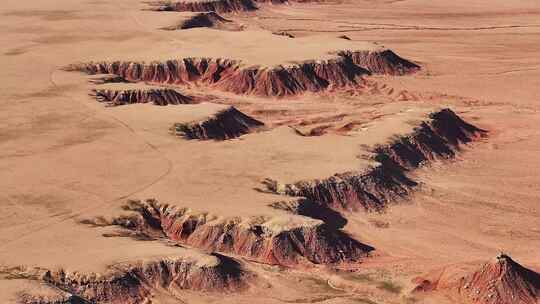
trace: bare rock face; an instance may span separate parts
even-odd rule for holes
[[[188,209],[182,209],[160,204],[154,200],[142,201],[130,201],[125,209],[135,212],[131,215],[115,219],[112,224],[121,226],[142,235],[153,237],[164,236],[179,243],[206,250],[233,253],[264,263],[291,266],[304,262],[319,264],[330,264],[359,261],[369,253],[374,248],[360,243],[341,231],[327,226],[321,221],[299,216],[267,217],[255,217],[246,219],[238,218],[225,219],[205,213],[196,213]]]
[[[501,254],[489,262],[484,264],[478,269],[458,278],[450,276],[449,279],[440,274],[434,276],[434,279],[418,278],[415,280],[418,285],[414,288],[413,292],[428,292],[445,291],[462,298],[468,303],[483,304],[536,304],[540,303],[540,274],[524,267],[505,254]]]
[[[399,75],[411,73],[419,69],[417,65],[404,60],[389,50],[382,51],[340,51],[336,59],[317,61],[309,61],[285,66],[265,67],[245,66],[239,61],[223,59],[201,58],[189,58],[150,63],[125,61],[107,62],[94,62],[72,65],[66,68],[72,71],[80,71],[90,74],[111,74],[116,75],[130,82],[145,82],[165,84],[184,85],[195,83],[228,92],[239,94],[250,94],[262,96],[288,96],[308,92],[317,92],[328,89],[358,86],[366,82],[361,77],[373,73]]]
[[[465,122],[449,109],[445,109],[430,115],[431,120],[424,122],[410,134],[400,137],[388,145],[376,147],[374,159],[380,164],[363,172],[352,172],[337,174],[326,179],[318,180],[302,181],[292,184],[281,184],[277,181],[268,179],[263,182],[270,192],[292,196],[304,197],[309,200],[334,209],[378,211],[386,207],[390,201],[407,196],[417,184],[406,175],[407,170],[417,168],[422,164],[437,159],[454,157],[459,149],[460,144],[467,143],[485,134],[485,132]]]
[[[224,18],[218,14],[214,12],[202,12],[196,14],[188,19],[183,21],[177,25],[164,28],[164,29],[169,30],[177,30],[188,29],[192,28],[205,27],[219,29],[224,30],[237,31],[242,30],[242,26],[237,24],[231,20]]]
[[[202,0],[200,1],[180,1],[176,2],[160,1],[152,3],[152,5],[157,7],[156,10],[161,11],[180,11],[203,12],[231,13],[236,12],[252,11],[257,9],[255,2],[251,0]]]
[[[351,57],[353,62],[357,65],[368,70],[373,74],[402,75],[413,73],[419,70],[420,66],[402,58],[390,50],[385,50],[381,51],[368,51],[346,52],[341,53],[345,56]]]
[[[535,304],[540,303],[540,274],[522,266],[505,254],[501,254],[493,261],[484,265],[478,270],[463,278],[458,282],[457,287],[459,293],[470,300],[475,303],[488,304]]]
[[[211,139],[218,140],[223,140],[235,138],[248,133],[252,132],[256,129],[265,125],[263,123],[239,111],[232,106],[224,110],[220,111],[213,116],[200,121],[196,121],[188,123],[180,123],[176,124],[172,127],[172,131],[175,135],[183,137],[187,139],[198,139],[207,140]]]
[[[49,287],[49,289],[46,293],[40,290],[37,291],[33,290],[24,291],[18,294],[18,303],[25,304],[84,304],[85,301],[76,296],[69,293],[53,287]]]
[[[407,136],[403,136],[388,145],[380,146],[375,149],[376,154],[375,159],[381,163],[390,163],[395,166],[406,169],[413,169],[418,167],[425,163],[439,159],[448,159],[454,157],[459,150],[460,145],[468,143],[480,137],[485,136],[486,132],[466,122],[449,109],[444,109],[440,111],[430,114],[431,121],[422,123],[413,133]]]
[[[167,105],[190,104],[196,103],[196,102],[194,97],[184,95],[175,90],[169,89],[149,89],[145,90],[94,90],[94,95],[99,102],[105,103],[109,106],[115,106],[140,103],[151,103],[162,106]]]
[[[361,76],[368,74],[368,72],[354,64],[348,57],[340,57],[340,59],[317,62],[307,62],[295,65],[269,68],[251,67],[242,67],[240,62],[231,60],[202,58],[191,58],[146,64],[142,62],[89,63],[69,66],[68,70],[82,71],[91,74],[115,74],[131,82],[145,82],[184,85],[192,83],[197,83],[210,86],[217,89],[238,94],[250,94],[264,96],[287,96],[307,92],[317,92],[328,88],[352,86],[362,83]]]
[[[329,227],[333,229],[340,229],[344,227],[347,223],[347,219],[341,215],[341,213],[327,207],[302,198],[285,201],[280,201],[272,203],[268,206],[276,209],[316,219],[321,220]]]
[[[202,254],[175,256],[110,265],[105,273],[91,273],[69,272],[62,269],[50,270],[39,268],[27,270],[26,275],[30,272],[34,279],[50,286],[55,293],[48,292],[46,296],[24,293],[19,296],[21,302],[31,304],[45,304],[67,303],[71,304],[94,303],[131,304],[148,303],[155,289],[164,290],[174,294],[184,289],[209,292],[217,291],[222,292],[235,291],[246,287],[244,280],[246,275],[237,262],[230,258],[217,254],[210,255]]]
[[[374,168],[369,169],[365,172],[351,172],[336,174],[326,179],[319,180],[301,181],[294,184],[280,184],[279,182],[268,179],[263,182],[269,191],[274,193],[292,196],[304,197],[310,200],[327,207],[338,210],[347,210],[356,211],[360,210],[373,211],[379,211],[385,208],[391,200],[407,196],[412,189],[418,184],[410,179],[402,172],[395,168],[381,165]]]

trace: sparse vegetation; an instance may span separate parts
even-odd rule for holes
[[[343,291],[332,288],[328,283],[327,280],[321,278],[315,277],[308,277],[303,279],[304,282],[307,282],[307,286],[308,285],[313,289],[318,292],[323,293],[343,293]]]
[[[347,279],[348,280],[364,283],[372,283],[376,281],[369,275],[371,274],[359,273],[351,273],[343,276],[343,278]]]
[[[352,298],[353,301],[358,303],[367,304],[378,304],[378,303],[369,299],[365,298]]]
[[[380,289],[393,293],[397,294],[401,292],[402,288],[401,286],[391,281],[382,281],[381,283],[380,281],[377,287]]]

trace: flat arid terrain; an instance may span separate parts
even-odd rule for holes
[[[200,304],[204,303],[437,304],[540,304],[540,2],[536,0],[235,0],[54,0],[24,1],[2,0],[0,6],[0,277],[0,303],[39,304]]]

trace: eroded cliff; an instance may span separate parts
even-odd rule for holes
[[[93,94],[99,102],[102,102],[109,106],[115,106],[140,103],[150,103],[163,106],[166,105],[191,104],[196,103],[196,98],[182,94],[175,90],[171,89],[150,89],[116,90],[101,89],[93,91]]]
[[[374,249],[355,240],[339,229],[326,225],[323,221],[295,215],[286,215],[270,217],[263,216],[244,218],[224,218],[206,213],[198,213],[188,209],[162,204],[155,200],[145,201],[130,201],[125,207],[131,214],[116,218],[107,223],[95,223],[99,225],[117,225],[125,228],[137,235],[152,238],[165,237],[176,242],[208,251],[215,251],[231,253],[264,263],[288,266],[292,266],[302,263],[331,264],[353,262],[357,262]]]
[[[449,109],[445,109],[430,114],[429,120],[421,123],[412,133],[400,136],[388,144],[375,147],[373,159],[378,164],[360,172],[350,172],[337,174],[325,179],[302,181],[291,184],[283,184],[278,181],[268,179],[263,182],[270,192],[292,196],[304,197],[313,202],[336,209],[376,211],[382,210],[393,200],[407,196],[418,183],[407,176],[407,171],[416,168],[425,163],[438,159],[446,159],[454,157],[459,150],[461,145],[483,136],[486,132],[464,121]]]
[[[224,91],[239,94],[250,94],[264,96],[288,96],[308,92],[317,92],[327,89],[353,87],[364,83],[362,77],[371,73],[383,73],[393,75],[399,75],[416,71],[419,67],[399,57],[389,50],[379,51],[348,51],[338,52],[335,59],[313,61],[269,67],[262,67],[244,64],[240,61],[224,59],[200,58],[188,58],[149,63],[132,61],[94,62],[70,65],[67,70],[84,72],[90,74],[113,74],[131,82],[145,82],[166,84],[183,85],[195,84],[204,85]]]

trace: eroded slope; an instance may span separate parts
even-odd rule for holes
[[[245,134],[252,132],[265,125],[263,123],[239,111],[233,107],[228,107],[203,120],[194,121],[186,123],[177,123],[171,128],[171,132],[177,136],[183,137],[187,139],[199,139],[206,140],[210,139],[219,140],[224,140],[238,137]]]
[[[239,39],[240,43],[226,50],[224,54],[217,55],[210,45],[204,49],[197,46],[184,52],[187,56],[172,55],[179,52],[165,52],[157,58],[163,58],[165,54],[172,53],[170,58],[149,61],[127,60],[92,62],[70,65],[67,69],[73,71],[80,71],[90,74],[113,74],[131,82],[145,82],[178,85],[200,85],[228,92],[264,96],[288,96],[308,92],[318,92],[329,89],[341,89],[349,87],[356,87],[366,84],[362,77],[371,74],[404,75],[420,70],[419,66],[400,57],[390,50],[373,44],[351,41],[332,37],[331,43],[322,44],[316,39],[311,38],[291,39],[266,32],[245,32],[228,32],[221,37],[208,39]],[[260,46],[265,42],[282,46],[274,52]],[[247,36],[255,38],[253,44],[242,42]],[[200,34],[195,31],[191,35]]]
[[[373,248],[356,241],[339,229],[327,225],[322,221],[300,216],[286,215],[269,217],[260,215],[248,218],[228,218],[165,204],[161,204],[155,200],[131,201],[125,206],[126,210],[133,211],[128,215],[119,217],[109,221],[102,218],[86,221],[86,223],[94,225],[116,225],[129,229],[138,235],[153,238],[165,237],[176,242],[208,251],[217,251],[231,253],[249,258],[263,263],[287,266],[294,266],[300,263],[331,264],[357,262],[366,256]]]
[[[484,135],[485,131],[465,122],[448,108],[428,115],[430,119],[421,123],[412,133],[401,135],[388,144],[375,148],[373,158],[378,164],[363,171],[337,174],[326,179],[303,181],[291,184],[283,184],[277,181],[269,179],[264,182],[269,191],[280,194],[304,197],[325,206],[336,209],[378,211],[384,208],[395,199],[406,196],[417,184],[406,175],[407,171],[416,168],[425,163],[439,159],[450,159],[460,150],[460,145],[465,144]]]
[[[417,278],[418,284],[413,292],[429,292],[438,291],[449,292],[462,298],[466,301],[473,303],[484,304],[506,304],[510,303],[521,304],[536,304],[540,302],[540,274],[517,263],[509,256],[505,254],[501,254],[494,258],[488,262],[464,275],[457,276],[445,275],[443,274],[436,276],[436,279]]]
[[[182,94],[175,90],[171,89],[166,89],[157,88],[153,89],[128,89],[124,90],[100,89],[93,90],[97,101],[102,102],[109,106],[115,106],[140,103],[150,103],[163,106],[167,105],[190,104],[197,103],[196,98]]]
[[[244,278],[246,274],[235,260],[216,254],[208,255],[178,248],[176,255],[157,257],[148,257],[144,259],[113,264],[108,266],[106,272],[92,273],[65,270],[61,268],[55,269],[19,267],[7,268],[1,270],[11,275],[49,285],[50,289],[41,291],[33,288],[31,292],[24,292],[19,294],[19,300],[23,303],[117,303],[128,304],[147,303],[152,298],[156,290],[163,290],[174,296],[180,291],[185,290],[212,292],[226,292],[235,291],[246,287]]]

